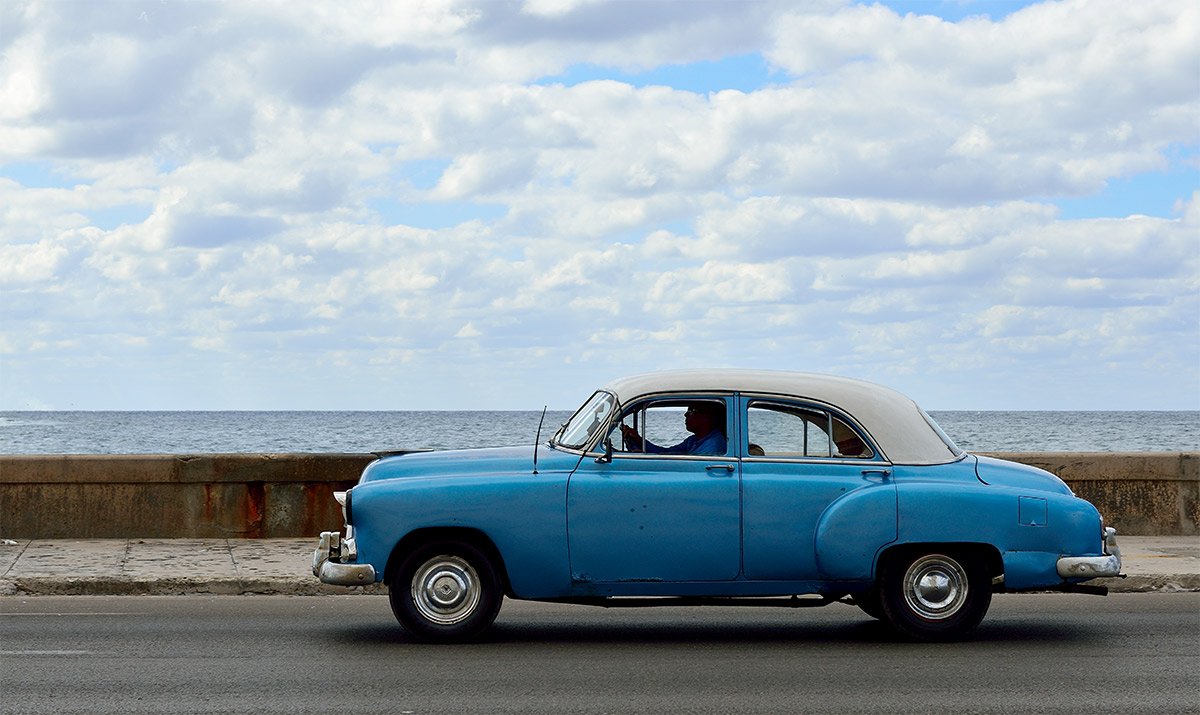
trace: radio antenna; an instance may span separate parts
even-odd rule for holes
[[[540,435],[548,405],[545,405],[540,419],[535,442],[533,456],[533,473],[534,475],[538,474],[537,468],[538,454],[538,450],[540,443]]]

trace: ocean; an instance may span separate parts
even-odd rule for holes
[[[408,448],[448,449],[533,444],[541,411],[200,411],[196,412],[0,411],[0,454],[360,453]],[[1200,411],[938,411],[930,413],[963,450],[986,452],[1095,451],[1104,452],[1165,452],[1200,451]],[[571,413],[565,410],[546,413],[543,438],[548,438]]]

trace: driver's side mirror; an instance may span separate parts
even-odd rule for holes
[[[599,464],[604,464],[611,463],[613,459],[613,446],[611,438],[606,438],[603,443],[604,449],[604,453],[594,461]]]

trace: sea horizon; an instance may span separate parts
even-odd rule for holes
[[[403,448],[453,449],[534,444],[540,430],[543,441],[571,416],[573,410],[546,410],[544,423],[541,410],[18,410],[0,411],[0,454],[141,454],[184,453],[365,453]],[[1200,451],[1200,410],[929,410],[931,415],[960,447],[968,451],[1021,452],[1177,452]]]

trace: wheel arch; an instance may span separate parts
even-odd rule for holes
[[[1000,551],[995,545],[985,542],[955,541],[931,541],[929,542],[911,542],[892,544],[881,550],[877,557],[874,570],[874,577],[877,582],[882,574],[882,568],[889,560],[934,551],[944,551],[951,555],[982,555],[989,574],[993,579],[1004,574],[1003,558]]]
[[[425,544],[446,541],[459,541],[467,543],[482,551],[491,561],[501,580],[505,595],[512,596],[511,586],[503,556],[491,538],[481,530],[469,527],[425,527],[410,532],[400,539],[390,553],[385,570],[385,582],[390,582],[393,574],[403,561],[406,555],[416,548]]]

